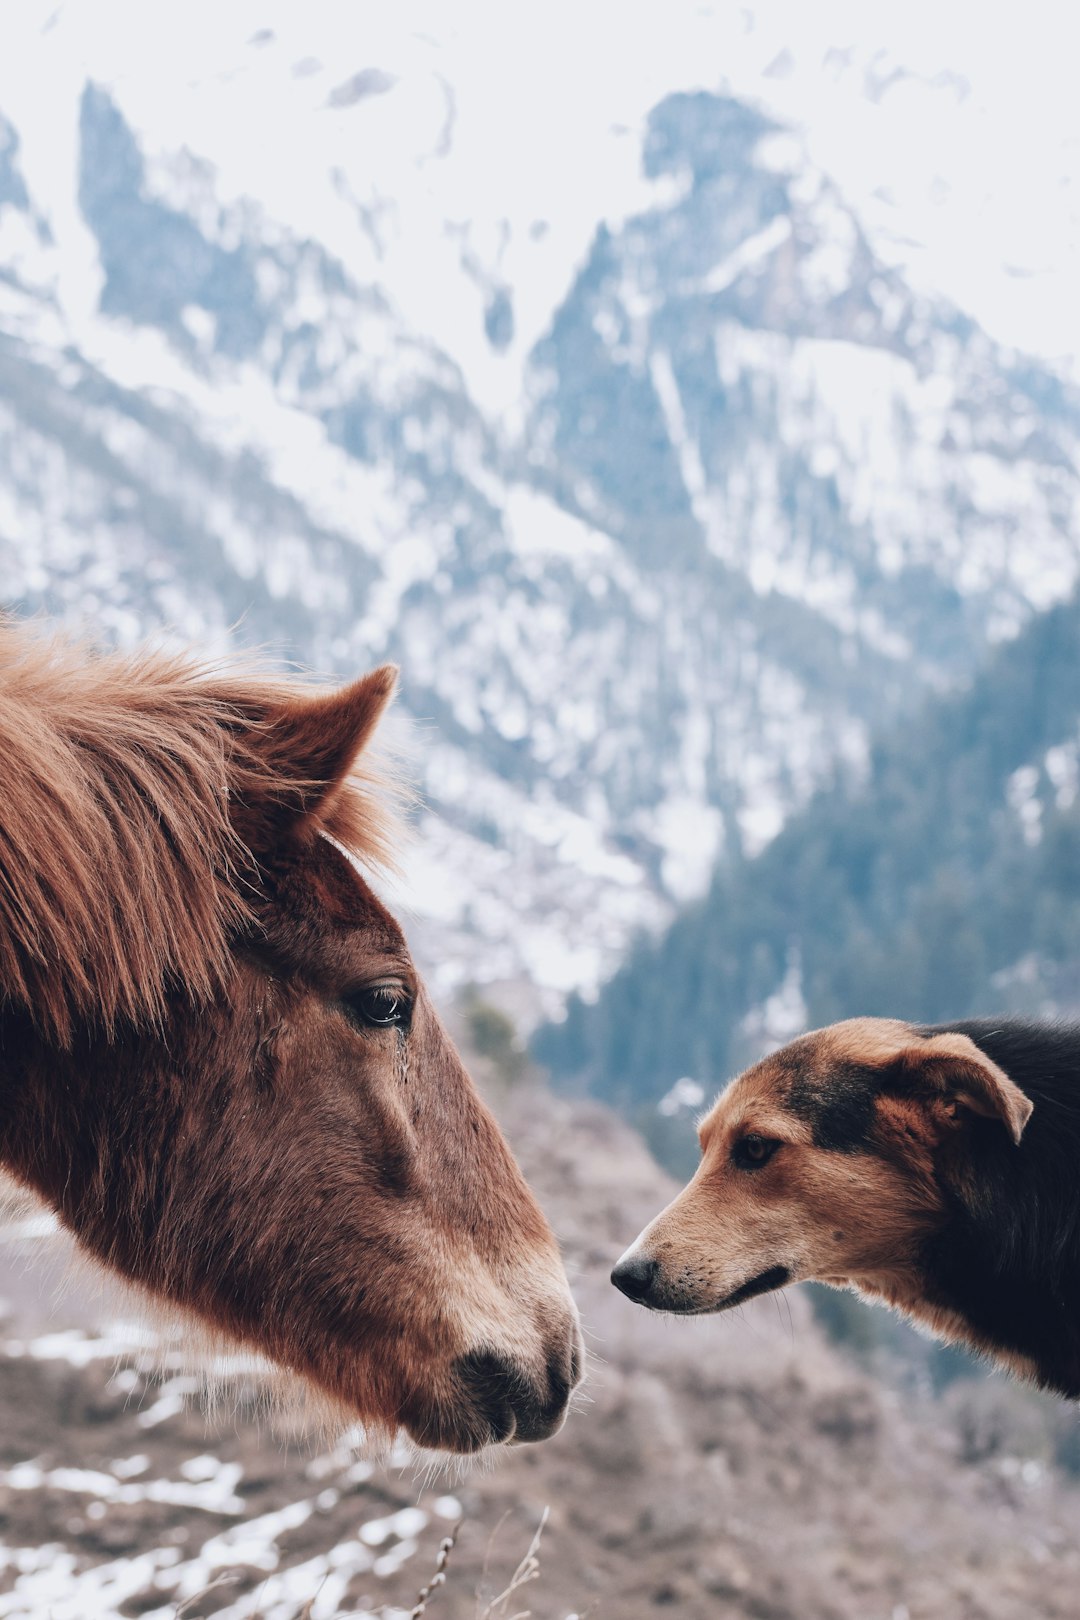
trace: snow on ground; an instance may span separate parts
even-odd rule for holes
[[[264,1620],[292,1620],[309,1600],[311,1620],[326,1620],[343,1612],[403,1620],[426,1577],[440,1536],[461,1517],[461,1502],[443,1487],[419,1488],[412,1453],[403,1447],[378,1465],[358,1453],[359,1435],[345,1433],[331,1449],[305,1448],[292,1458],[256,1430],[261,1367],[256,1357],[235,1358],[206,1370],[219,1389],[216,1418],[199,1416],[198,1395],[206,1380],[181,1371],[186,1359],[158,1331],[111,1315],[108,1297],[82,1287],[56,1222],[5,1186],[0,1222],[0,1289],[19,1301],[0,1316],[0,1620],[119,1620],[134,1610],[158,1620],[173,1620],[177,1607],[217,1584],[218,1620],[249,1620],[257,1597]],[[66,1289],[56,1290],[57,1273],[69,1274]]]

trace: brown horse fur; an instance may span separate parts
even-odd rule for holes
[[[810,1279],[858,1291],[900,1309],[922,1325],[1070,1398],[1080,1397],[1080,1201],[1076,1193],[1080,1130],[1075,1088],[1080,1068],[1080,1027],[1005,1020],[975,1020],[930,1028],[864,1017],[805,1035],[750,1068],[727,1088],[700,1126],[702,1161],[690,1184],[644,1231],[611,1274],[616,1286],[649,1308],[693,1314],[724,1309],[795,1280]]]
[[[559,1425],[581,1364],[576,1318],[552,1234],[430,1005],[399,928],[357,869],[387,859],[396,838],[384,784],[362,757],[395,684],[389,667],[331,693],[229,667],[215,672],[161,653],[101,656],[10,622],[0,627],[0,1165],[54,1208],[89,1256],[213,1335],[258,1351],[377,1435],[404,1429],[421,1445],[466,1452],[500,1439],[544,1437]]]

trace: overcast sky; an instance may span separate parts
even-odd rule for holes
[[[521,345],[538,336],[601,216],[615,220],[641,203],[637,136],[649,106],[669,90],[699,86],[751,96],[803,130],[809,150],[857,207],[879,250],[921,285],[945,292],[983,321],[996,337],[1076,369],[1080,349],[1080,207],[1076,178],[1080,133],[1072,13],[1058,0],[995,8],[937,0],[770,0],[751,6],[672,0],[395,0],[389,5],[366,0],[185,0],[183,6],[127,0],[20,0],[0,17],[0,105],[23,131],[26,167],[59,202],[62,169],[72,167],[64,129],[86,74],[110,84],[152,148],[187,144],[219,166],[224,189],[252,193],[298,228],[317,226],[322,193],[314,177],[342,169],[354,184],[401,200],[405,217],[421,191],[440,219],[470,222],[476,251],[515,286]],[[425,325],[432,262],[420,228],[408,225],[393,276]],[[358,111],[327,112],[328,89],[368,67],[394,80],[394,90]],[[451,152],[439,151],[447,130],[448,91],[452,105]]]

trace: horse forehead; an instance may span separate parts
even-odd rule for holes
[[[319,835],[306,849],[294,868],[294,881],[288,888],[288,901],[301,908],[316,925],[318,934],[346,939],[361,932],[370,946],[403,954],[407,952],[402,928],[370,887],[357,863],[331,839]]]

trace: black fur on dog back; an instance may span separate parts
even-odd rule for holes
[[[974,1119],[965,1175],[953,1176],[945,1163],[940,1176],[954,1218],[926,1244],[923,1256],[927,1286],[941,1304],[959,1311],[982,1336],[1033,1361],[1040,1382],[1068,1397],[1080,1398],[1080,1024],[983,1019],[920,1027],[916,1033],[927,1036],[956,1032],[967,1036],[1025,1092],[1035,1107],[1018,1146],[994,1121]]]

